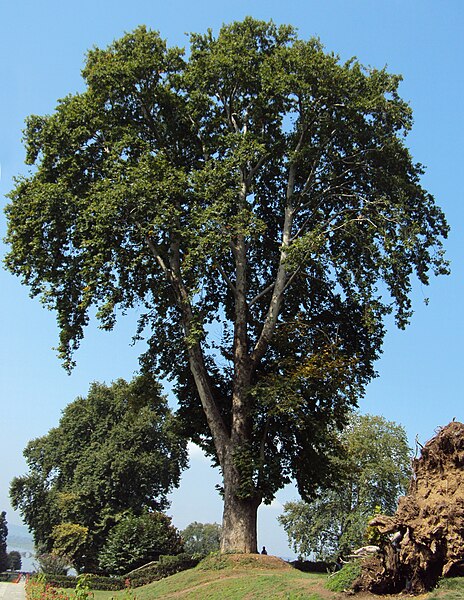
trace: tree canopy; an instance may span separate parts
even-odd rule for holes
[[[205,556],[212,552],[216,552],[220,550],[221,530],[221,526],[216,523],[201,523],[194,521],[187,526],[181,533],[185,551],[191,554],[196,554]]]
[[[379,511],[385,514],[394,514],[399,496],[404,495],[411,477],[411,454],[406,433],[403,427],[380,416],[364,415],[354,415],[342,436],[343,455],[338,460],[337,471],[342,475],[339,483],[333,489],[320,489],[317,498],[309,502],[289,502],[284,505],[284,514],[279,517],[279,522],[283,525],[293,549],[303,558],[313,554],[319,559],[325,560],[348,554],[357,547],[362,546],[369,518]]]
[[[13,550],[8,553],[8,559],[9,569],[13,571],[19,571],[21,570],[22,562],[21,554],[19,551]]]
[[[24,452],[29,469],[28,475],[14,478],[11,484],[11,495],[13,506],[19,508],[24,520],[31,530],[40,553],[53,553],[70,557],[77,568],[98,569],[97,556],[109,532],[126,512],[139,514],[146,509],[159,510],[168,507],[167,494],[179,484],[180,474],[187,462],[186,443],[177,433],[174,419],[160,390],[160,386],[151,377],[138,377],[130,383],[120,379],[109,386],[97,383],[92,384],[87,397],[77,399],[65,408],[59,425],[40,438],[30,441]]]
[[[136,337],[146,337],[148,348],[141,359],[144,368],[174,380],[186,434],[219,462],[224,478],[223,550],[256,551],[256,511],[261,501],[270,502],[276,491],[293,477],[306,498],[328,477],[334,435],[374,374],[384,334],[383,318],[391,312],[403,328],[411,315],[410,291],[414,277],[426,286],[431,273],[447,273],[441,244],[448,230],[444,215],[421,184],[422,166],[413,162],[404,140],[412,124],[412,110],[397,92],[402,77],[327,53],[317,39],[299,40],[295,28],[248,19],[223,26],[219,33],[191,34],[189,52],[167,45],[158,33],[141,26],[104,49],[90,50],[83,72],[86,90],[60,100],[53,115],[28,117],[25,134],[28,164],[36,166],[29,175],[18,179],[7,208],[9,253],[5,265],[56,313],[60,336],[59,354],[69,369],[94,308],[102,327],[111,330],[119,313],[137,306],[141,314]]]

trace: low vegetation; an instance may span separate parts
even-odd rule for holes
[[[60,590],[42,586],[40,598],[44,600],[116,600],[168,600],[172,599],[193,600],[340,600],[346,599],[339,574],[331,576],[319,573],[306,573],[298,570],[276,557],[253,555],[222,555],[216,554],[204,559],[198,566],[140,587],[132,588],[127,581],[125,589],[118,591],[104,591],[90,590],[85,582],[76,590]],[[419,600],[462,600],[464,596],[464,578],[441,580],[438,588],[429,594],[421,596]],[[361,600],[379,600],[379,596],[363,594]],[[28,594],[28,600],[35,600],[36,596]],[[345,572],[346,585],[349,585],[349,578]],[[39,591],[37,587],[29,589],[35,592]]]

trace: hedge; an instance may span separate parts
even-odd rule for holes
[[[17,580],[18,578],[19,573],[17,572],[6,572],[4,573],[0,573],[0,581],[3,582],[12,582]]]
[[[185,553],[173,556],[167,555],[160,556],[159,561],[140,568],[127,574],[124,579],[129,579],[132,587],[139,587],[164,578],[174,574],[194,567],[198,564],[200,559]]]
[[[332,572],[335,568],[335,562],[315,561],[308,561],[296,560],[289,562],[293,567],[303,572],[322,573]]]
[[[115,591],[124,589],[125,585],[125,581],[124,578],[118,577],[109,577],[92,574],[88,574],[88,580],[87,580],[89,587],[93,590],[98,590]],[[48,574],[44,574],[46,583],[59,588],[75,588],[77,583],[77,577],[71,576]]]

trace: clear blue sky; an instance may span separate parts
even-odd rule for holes
[[[370,385],[361,405],[362,411],[381,414],[404,425],[412,442],[417,434],[422,442],[431,437],[435,428],[453,419],[464,420],[462,396],[463,284],[463,126],[464,2],[458,0],[267,0],[223,2],[208,0],[130,0],[69,0],[20,0],[0,4],[0,200],[3,206],[14,176],[26,172],[20,134],[26,115],[52,113],[57,99],[82,89],[80,74],[86,50],[95,45],[104,46],[141,23],[159,31],[171,44],[185,45],[187,32],[202,32],[248,15],[297,26],[301,37],[319,36],[328,50],[338,52],[343,59],[356,55],[362,63],[404,74],[400,95],[411,103],[415,117],[415,127],[407,140],[415,159],[428,167],[423,182],[444,209],[452,229],[446,252],[452,263],[452,276],[433,281],[430,287],[414,289],[416,311],[409,329],[399,333],[391,323],[378,366],[379,378]],[[92,380],[109,382],[121,376],[130,379],[138,367],[137,357],[142,348],[129,346],[135,318],[129,314],[110,335],[90,326],[77,357],[78,366],[70,377],[65,374],[52,348],[58,339],[54,315],[45,311],[11,275],[0,269],[0,400],[1,404],[0,467],[0,510],[7,510],[10,523],[21,522],[9,506],[8,489],[11,478],[26,471],[21,451],[29,440],[44,434],[58,422],[62,408],[78,395],[85,395]],[[170,512],[176,525],[182,528],[192,521],[220,521],[221,505],[213,486],[218,478],[203,458],[194,452],[180,489],[174,493]],[[278,495],[275,505],[260,510],[260,544],[265,544],[271,553],[289,556],[285,536],[275,522],[282,502],[297,496],[291,487]],[[0,238],[5,234],[5,217],[0,216]],[[429,307],[424,306],[423,298],[430,297]]]

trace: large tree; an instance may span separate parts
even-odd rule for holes
[[[309,502],[289,502],[284,505],[284,513],[279,518],[279,522],[283,525],[293,549],[303,558],[315,554],[317,559],[332,560],[341,554],[346,555],[363,544],[369,518],[379,511],[385,514],[393,514],[397,506],[398,498],[406,493],[411,475],[411,454],[406,433],[403,427],[380,416],[366,415],[353,415],[341,438],[343,453],[338,459],[337,471],[341,474],[340,480],[333,489],[320,489],[317,497]]]
[[[29,467],[28,474],[14,479],[11,484],[12,505],[20,510],[24,520],[31,530],[40,552],[53,553],[70,557],[77,568],[89,570],[98,568],[97,555],[104,544],[108,533],[126,513],[141,514],[145,509],[158,510],[168,507],[167,494],[179,484],[181,470],[187,465],[186,441],[178,435],[177,426],[157,383],[147,376],[137,378],[130,383],[120,380],[108,386],[94,382],[86,398],[78,398],[64,409],[59,425],[40,438],[31,441],[23,452]]]
[[[174,379],[187,434],[215,458],[222,471],[224,483],[223,550],[256,551],[256,515],[260,502],[270,502],[276,491],[294,476],[304,497],[328,476],[333,436],[375,372],[373,364],[381,349],[384,316],[393,311],[401,328],[411,315],[410,291],[414,276],[427,285],[430,272],[446,272],[440,243],[448,231],[444,216],[420,182],[421,166],[414,163],[403,141],[412,123],[411,109],[397,94],[400,77],[325,53],[318,40],[299,40],[293,28],[249,19],[223,27],[218,34],[191,35],[188,59],[181,48],[167,46],[158,33],[140,27],[106,48],[90,50],[84,70],[85,91],[64,98],[50,117],[30,116],[26,130],[27,162],[36,169],[18,181],[10,195],[7,267],[57,312],[61,356],[69,369],[93,307],[104,328],[112,328],[118,311],[142,306],[138,335],[149,337],[143,367]]]

